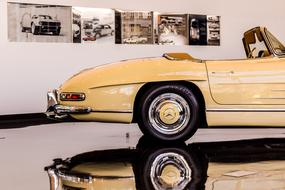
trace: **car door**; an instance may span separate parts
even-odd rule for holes
[[[215,102],[219,104],[232,105],[285,105],[285,58],[270,57],[266,58],[240,60],[218,61],[208,61],[206,62],[208,73],[211,94]]]

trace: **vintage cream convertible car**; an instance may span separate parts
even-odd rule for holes
[[[58,89],[48,93],[48,116],[55,114],[57,118],[67,115],[80,120],[89,120],[111,122],[137,122],[142,132],[149,136],[168,141],[185,140],[191,137],[199,126],[285,126],[285,48],[265,27],[257,27],[245,32],[243,39],[247,59],[210,61],[197,59],[185,53],[166,53],[163,57],[124,61],[114,64],[105,65],[94,68],[84,70],[70,78]]]

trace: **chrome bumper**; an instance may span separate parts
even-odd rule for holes
[[[84,107],[72,106],[68,106],[60,105],[58,102],[58,91],[56,90],[54,90],[47,93],[47,111],[46,113],[48,117],[56,115],[61,117],[66,115],[69,114],[84,114],[89,113],[93,110],[89,107]]]
[[[65,189],[64,186],[63,182],[67,182],[74,183],[80,185],[88,183],[92,183],[94,178],[91,176],[86,175],[82,175],[70,174],[62,172],[58,169],[54,168],[46,168],[47,173],[48,173],[50,184],[50,190],[61,190]]]

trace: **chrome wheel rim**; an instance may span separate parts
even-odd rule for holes
[[[171,93],[166,93],[160,95],[153,100],[149,108],[148,117],[149,115],[149,120],[153,128],[160,133],[167,135],[171,135],[179,133],[181,131],[186,128],[191,114],[189,105],[185,99],[181,96],[177,94]]]
[[[33,23],[32,28],[32,34],[36,33],[35,32],[35,25]]]
[[[187,162],[184,158],[184,157],[176,153],[170,152],[169,153],[165,153],[160,155],[156,157],[151,167],[150,176],[153,187],[157,190],[170,189],[183,189],[188,185],[191,180],[191,176],[192,172]]]

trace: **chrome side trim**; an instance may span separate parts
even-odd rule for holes
[[[285,92],[285,89],[273,89],[270,91],[277,92]]]
[[[117,84],[105,85],[93,87],[88,88],[91,90],[99,88],[111,87],[116,86],[121,86],[134,85],[138,85],[148,83],[146,82],[137,82],[133,83],[129,83]]]
[[[271,98],[254,98],[256,99],[269,100],[281,100],[285,99],[285,97],[273,97]]]
[[[206,112],[285,112],[285,108],[283,109],[207,109]]]
[[[106,176],[92,175],[92,178],[95,179],[103,179],[107,180],[120,179],[135,179],[135,177],[133,176]]]
[[[102,113],[133,113],[133,111],[131,110],[100,110],[92,109],[91,112]]]

